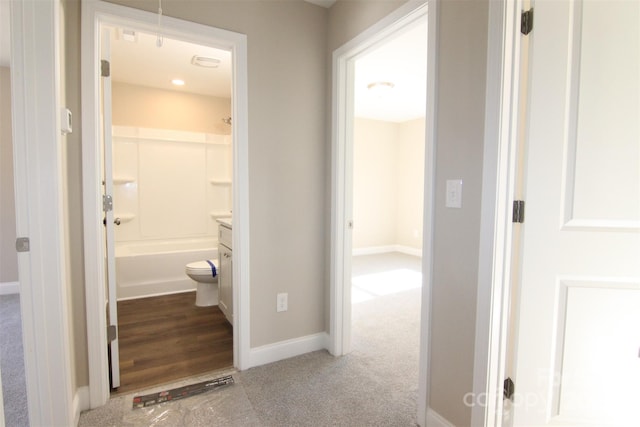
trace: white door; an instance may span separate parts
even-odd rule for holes
[[[111,388],[117,388],[120,384],[119,351],[117,305],[115,269],[115,226],[120,221],[114,218],[114,210],[107,207],[105,211],[105,238],[107,259],[106,259],[108,310],[108,323],[110,330],[110,366]],[[113,192],[113,160],[112,137],[111,82],[109,66],[110,60],[110,41],[111,33],[107,27],[101,30],[101,50],[102,76],[101,81],[102,117],[103,179],[104,195],[112,200]]]
[[[535,1],[534,27],[531,34],[530,87],[525,183],[526,211],[525,215],[520,308],[517,338],[514,412],[514,425],[540,426],[545,425],[640,425],[640,67],[640,1],[557,1]]]

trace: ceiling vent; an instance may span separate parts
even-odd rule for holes
[[[120,40],[126,41],[128,42],[137,43],[138,39],[138,35],[136,31],[135,30],[127,29],[118,29],[117,32],[118,35]]]
[[[196,66],[207,68],[218,68],[221,62],[219,59],[202,56],[194,55],[191,60],[191,64],[195,65]]]

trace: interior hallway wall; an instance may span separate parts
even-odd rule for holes
[[[430,372],[430,407],[453,424],[460,426],[471,425],[471,407],[464,404],[464,394],[473,391],[473,370],[475,351],[475,341],[482,177],[487,53],[488,15],[489,0],[445,0],[440,2],[440,25],[438,45],[439,52],[437,90],[436,167],[434,227],[431,349]],[[446,179],[463,179],[462,209],[455,209],[445,207]]]
[[[82,116],[79,86],[80,79],[80,0],[61,0],[61,80],[60,84],[62,104],[69,108],[73,115],[73,132],[62,137],[63,209],[65,222],[64,227],[64,244],[66,255],[67,303],[69,314],[70,363],[72,376],[72,387],[79,387],[88,384],[88,360],[85,300],[82,198],[82,154],[81,150]]]
[[[6,67],[0,67],[0,201],[0,283],[18,282],[18,266],[17,255],[15,250],[16,228],[14,186],[13,167],[12,128],[11,93],[10,69]]]

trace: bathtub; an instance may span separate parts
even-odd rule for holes
[[[116,243],[115,252],[117,295],[118,300],[132,299],[191,291],[196,291],[196,283],[185,274],[185,267],[187,263],[209,259],[217,259],[217,238],[206,239],[193,239],[153,242]]]

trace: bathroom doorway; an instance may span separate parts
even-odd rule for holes
[[[110,296],[108,323],[117,327],[118,334],[110,344],[111,388],[122,392],[233,366],[233,331],[218,307],[217,283],[198,284],[185,274],[185,268],[192,263],[207,260],[219,268],[217,253],[218,220],[232,218],[232,147],[231,120],[232,56],[230,51],[153,34],[127,26],[104,25],[101,29],[104,62],[109,61],[109,83],[103,75],[103,115],[106,128],[109,117],[111,132],[104,132],[104,171],[105,193],[112,197],[113,208],[105,217],[108,264],[108,276],[114,275],[115,297]]]
[[[104,61],[109,60],[109,82],[103,77],[103,114],[106,129],[110,118],[110,132],[104,131],[104,172],[105,194],[112,196],[113,210],[105,214],[105,231],[108,257],[109,307],[108,322],[119,331],[110,344],[111,388],[121,393],[210,371],[233,367],[233,329],[217,306],[217,284],[207,286],[214,288],[208,301],[196,307],[196,282],[184,273],[188,264],[205,260],[217,264],[217,220],[231,218],[232,203],[231,52],[145,32],[136,28],[104,25],[101,30]]]
[[[235,326],[225,331],[232,342],[222,366],[200,360],[204,370],[211,371],[224,367],[242,368],[248,348],[248,285],[247,281],[248,241],[244,228],[248,229],[247,189],[248,181],[246,91],[246,39],[243,35],[166,17],[159,28],[157,15],[97,1],[83,10],[83,74],[83,120],[83,180],[86,188],[84,208],[85,234],[85,253],[97,255],[85,257],[87,283],[104,283],[107,270],[114,279],[110,292],[109,316],[105,319],[98,308],[105,305],[105,291],[87,286],[87,314],[89,327],[89,358],[91,407],[100,406],[108,399],[112,379],[108,377],[110,362],[119,361],[123,370],[132,364],[142,366],[146,362],[116,355],[121,345],[118,341],[109,361],[101,354],[107,354],[107,337],[100,326],[109,322],[124,340],[125,327],[114,322],[118,317],[117,310],[139,313],[140,309],[125,309],[126,305],[142,301],[145,308],[157,306],[165,314],[181,305],[185,310],[176,310],[181,317],[188,318],[187,310],[194,307],[196,285],[184,272],[189,262],[217,258],[217,220],[234,212],[233,246],[235,254],[231,272]],[[227,100],[206,93],[209,89],[197,86],[192,77],[160,75],[171,70],[169,65],[158,65],[151,56],[139,51],[134,55],[144,64],[133,67],[133,75],[118,76],[118,49],[101,49],[113,55],[107,68],[95,47],[103,41],[128,43],[138,48],[146,39],[154,49],[161,50],[179,43],[178,52],[186,52],[185,42],[197,49],[186,66],[205,73],[222,68],[227,54]],[[112,210],[96,211],[90,200],[102,199],[103,187],[112,183]],[[99,140],[103,129],[111,141],[113,165],[109,167],[107,151],[90,141]],[[180,92],[152,86],[156,76],[166,85],[177,78],[185,81]],[[146,326],[160,328],[148,335],[162,335],[175,328],[161,327],[149,316]],[[176,125],[191,122],[198,116],[204,116],[199,128]],[[103,115],[110,112],[113,126],[100,126]],[[173,341],[153,345],[165,348],[169,345],[180,347],[181,343]],[[105,68],[111,84],[101,90]],[[187,96],[199,107],[187,109],[184,100]],[[187,295],[194,303],[176,302],[176,298]],[[111,179],[104,179],[96,169],[112,173]],[[173,378],[158,378],[157,372],[149,374],[162,383]],[[103,29],[111,29],[114,34],[102,38]],[[199,341],[207,341],[205,334],[197,333]],[[186,93],[186,86],[196,91],[197,95]],[[171,368],[156,368],[164,372],[180,370]],[[204,84],[212,87],[210,74]],[[124,59],[124,64],[131,65],[134,59]],[[202,317],[191,322],[201,326]],[[102,101],[114,107],[102,108]],[[180,62],[175,55],[169,63]],[[188,194],[194,188],[195,198]],[[215,56],[208,49],[217,49]],[[104,240],[111,242],[105,249]],[[163,111],[169,103],[172,109]],[[142,267],[133,265],[142,261]]]

